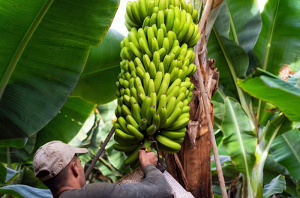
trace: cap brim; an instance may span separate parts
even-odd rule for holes
[[[88,149],[84,148],[74,148],[75,153],[81,154],[82,153],[87,153],[88,151]]]

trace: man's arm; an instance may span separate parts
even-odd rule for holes
[[[169,198],[173,197],[172,189],[165,178],[163,174],[153,165],[157,163],[157,158],[154,152],[146,152],[142,150],[139,153],[139,158],[141,166],[146,176],[142,182],[129,184],[119,184],[101,183],[97,183],[89,184],[80,189],[69,190],[61,194],[60,198],[72,197],[73,198],[81,197],[86,198],[94,197],[95,198],[100,197],[123,198],[141,198],[139,197],[148,198]]]

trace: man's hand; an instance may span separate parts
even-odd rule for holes
[[[147,152],[143,150],[139,150],[139,159],[141,167],[143,168],[147,165],[149,164],[153,164],[155,166],[157,165],[157,161],[158,161],[156,154],[153,152]]]

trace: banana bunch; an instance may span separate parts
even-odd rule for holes
[[[116,83],[117,89],[116,94],[118,99],[118,103],[115,113],[118,121],[114,123],[115,133],[114,137],[117,143],[113,145],[114,149],[125,153],[128,157],[124,162],[125,165],[130,165],[133,169],[139,165],[138,156],[138,152],[143,145],[150,149],[149,137],[154,138],[157,142],[160,150],[172,153],[178,152],[181,148],[180,144],[184,139],[187,125],[189,121],[189,113],[190,109],[189,104],[192,99],[192,91],[194,88],[194,84],[190,82],[190,76],[193,75],[197,68],[193,63],[195,56],[192,49],[200,37],[198,30],[198,26],[194,22],[198,20],[198,15],[197,10],[194,10],[190,3],[186,4],[184,0],[140,0],[136,2],[128,2],[125,17],[127,26],[129,33],[121,43],[121,72]]]
[[[129,1],[126,6],[125,21],[125,25],[129,32],[133,26],[137,28],[142,27],[144,28],[147,24],[143,24],[151,18],[152,22],[158,18],[158,12],[161,11],[164,15],[165,20],[169,20],[172,24],[166,22],[166,26],[167,24],[169,29],[177,17],[179,23],[184,23],[184,19],[192,20],[196,25],[198,22],[198,10],[194,9],[192,3],[186,4],[185,0],[139,0],[131,2]],[[185,16],[181,16],[175,15],[179,13],[174,12],[174,8],[177,8],[178,11],[180,11],[180,9],[185,12]],[[170,15],[168,12],[172,9]],[[152,16],[154,12],[156,15]],[[181,17],[184,17],[181,21]]]

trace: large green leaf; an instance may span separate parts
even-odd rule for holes
[[[38,185],[42,182],[36,177],[35,177],[34,173],[29,168],[25,166],[19,173],[17,177],[12,181],[12,184],[22,184],[27,185],[33,187],[39,186]]]
[[[47,198],[51,198],[53,197],[49,189],[43,189],[35,188],[25,185],[21,185],[17,184],[19,185],[10,185],[0,188],[0,194],[2,194],[13,195],[14,197],[21,198],[42,198],[40,197]]]
[[[285,167],[275,161],[273,156],[271,155],[269,155],[266,160],[264,165],[263,174],[263,183],[266,184],[271,183],[271,182],[274,178],[280,174],[285,176],[286,186],[286,190],[284,191],[288,193],[294,197],[298,197],[297,194],[296,189],[296,185],[290,176],[289,173]]]
[[[264,186],[263,192],[263,196],[264,198],[268,198],[274,194],[281,193],[282,193],[285,188],[286,190],[286,184],[285,179],[283,175],[279,175],[271,181],[272,182]]]
[[[230,38],[233,40],[247,52],[247,53],[253,49],[258,37],[261,30],[262,23],[261,22],[261,18],[257,2],[254,0],[245,0],[241,1],[231,0],[226,0],[226,4],[228,8],[228,12],[230,21]]]
[[[9,155],[11,162],[11,163],[18,162],[25,162],[32,154],[32,150],[33,152],[36,142],[36,140],[37,134],[34,135],[28,138],[28,140],[26,144],[23,148],[18,148],[10,147],[9,150],[10,154]],[[7,163],[7,161],[8,149],[4,147],[2,148],[0,148],[0,161],[6,163]]]
[[[276,136],[280,135],[288,131],[292,130],[292,122],[287,119],[282,113],[281,115],[280,115],[269,122],[260,138],[262,138],[264,139],[264,143],[266,146],[269,144],[271,145],[273,140]],[[267,148],[268,149],[269,149],[269,147]],[[268,152],[270,151],[266,151]]]
[[[299,105],[300,97],[300,89],[280,79],[265,75],[261,75],[256,77],[250,76],[244,80],[238,79],[237,83],[244,91],[257,98],[270,103],[274,105],[280,109],[290,120],[295,121],[300,121],[300,116],[299,111],[297,107]]]
[[[79,131],[95,107],[96,105],[86,102],[81,99],[76,97],[71,97],[66,103],[53,120],[46,125],[38,134],[34,151],[36,151],[39,147],[48,142],[54,140],[59,140],[63,142],[67,143],[73,139]]]
[[[240,95],[237,89],[239,89],[236,84],[236,78],[242,78],[246,77],[246,73],[248,66],[249,62],[248,57],[245,51],[235,42],[223,36],[221,36],[214,27],[209,38],[207,47],[208,53],[208,57],[216,60],[216,65],[215,65],[218,69],[220,73],[220,77],[219,82],[227,89],[234,93],[236,97]]]
[[[225,102],[225,111],[224,118],[222,124],[222,131],[224,132],[225,138],[223,141],[224,146],[228,152],[237,170],[241,172],[247,178],[249,178],[251,172],[253,167],[256,160],[255,151],[257,139],[253,131],[251,131],[251,125],[249,119],[237,101],[233,99],[228,97]]]
[[[285,167],[275,161],[273,156],[271,155],[269,155],[266,159],[264,166],[264,184],[269,183],[271,182],[273,178],[274,178],[280,174],[288,177],[289,173]]]
[[[116,99],[116,87],[115,83],[117,79],[117,75],[121,72],[119,64],[121,60],[120,55],[121,48],[120,47],[120,43],[124,36],[113,29],[109,29],[102,42],[98,47],[92,47],[85,67],[83,72],[77,85],[72,94],[72,96],[80,97],[87,101],[99,104],[104,104]]]
[[[261,68],[270,72],[277,75],[281,67],[285,64],[290,64],[297,60],[299,54],[300,48],[300,17],[299,15],[300,1],[273,0],[267,2],[261,15],[263,24],[263,26],[256,45],[254,50],[261,61]]]
[[[5,141],[9,139],[22,138],[31,136],[47,124],[55,116],[66,101],[73,90],[83,70],[90,49],[90,45],[99,45],[102,38],[110,25],[118,7],[119,0],[104,0],[100,1],[94,0],[83,2],[79,0],[52,0],[30,1],[25,0],[11,1],[0,1],[0,35],[1,39],[0,44],[0,99],[0,119],[1,141]]]
[[[300,179],[300,131],[296,129],[294,129],[275,138],[271,147],[270,151],[274,157],[275,161],[284,166],[289,172],[292,177],[296,180]]]

